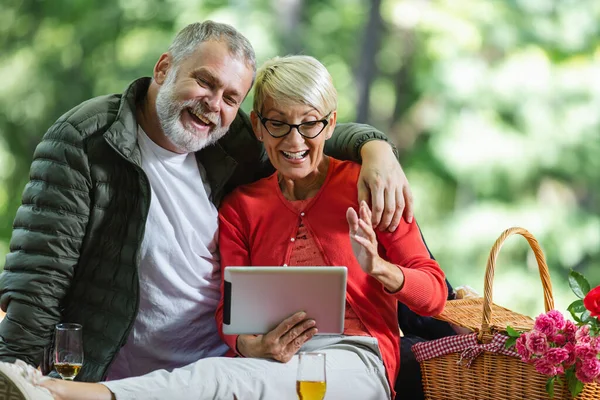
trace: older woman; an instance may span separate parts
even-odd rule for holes
[[[223,266],[244,265],[275,265],[284,266],[343,265],[348,267],[347,300],[344,333],[340,336],[313,337],[318,330],[318,321],[307,320],[300,312],[266,335],[222,336],[233,351],[242,356],[272,359],[283,362],[291,360],[299,349],[324,351],[333,355],[328,357],[327,398],[390,398],[399,366],[399,336],[396,309],[399,300],[421,315],[434,315],[442,310],[447,295],[444,275],[435,261],[431,259],[415,221],[407,223],[403,221],[394,233],[375,231],[371,225],[371,211],[366,203],[357,204],[356,182],[359,174],[359,165],[334,159],[323,154],[324,142],[331,137],[336,122],[337,96],[330,75],[322,64],[309,56],[291,56],[269,60],[258,70],[251,118],[255,134],[262,141],[271,162],[277,170],[272,176],[238,189],[225,200],[220,211],[220,246]],[[218,326],[222,326],[222,306],[217,309]]]
[[[348,267],[347,300],[344,333],[338,336],[314,336],[318,331],[318,323],[300,312],[285,320],[271,332],[261,335],[221,336],[239,358],[207,358],[171,372],[157,371],[143,376],[98,384],[79,383],[51,380],[40,383],[57,399],[174,399],[294,399],[298,351],[320,351],[327,354],[327,399],[389,399],[394,397],[393,383],[399,368],[399,333],[396,309],[398,300],[421,315],[435,315],[443,309],[447,295],[443,272],[429,254],[421,238],[416,222],[402,222],[394,233],[375,231],[371,225],[371,211],[366,203],[357,204],[357,183],[360,165],[327,157],[323,152],[324,143],[333,134],[337,113],[337,95],[330,76],[324,66],[312,57],[293,56],[273,59],[265,63],[257,74],[252,119],[255,134],[261,140],[276,171],[272,176],[237,189],[224,202],[220,211],[220,239],[221,265],[289,265],[343,265]],[[222,302],[216,314],[218,325],[222,328]]]

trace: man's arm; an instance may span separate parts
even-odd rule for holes
[[[369,125],[353,123],[337,123],[335,127],[334,133],[330,139],[325,142],[325,153],[333,157],[344,160],[349,160],[357,162],[363,162],[361,151],[363,145],[372,141],[382,141],[388,144],[389,150],[393,153],[395,157],[398,155],[395,146],[389,140],[386,135]]]
[[[407,222],[411,222],[413,217],[413,197],[405,174],[397,160],[397,151],[395,147],[383,133],[368,125],[356,124],[337,124],[333,136],[325,143],[325,153],[335,158],[360,162],[362,166],[358,184],[359,202],[364,200],[371,205],[372,213],[372,224],[382,230],[386,229],[393,231],[397,228],[403,215]]]
[[[403,304],[404,303],[398,302],[398,318],[400,328],[405,335],[417,336],[428,340],[432,340],[447,336],[455,335],[456,333],[450,324],[444,321],[429,317],[420,316]],[[448,300],[453,300],[453,290],[448,280],[446,278],[446,283],[448,290]]]
[[[420,316],[408,308],[405,304],[398,302],[398,307],[397,311],[399,326],[405,336],[409,336],[418,337],[423,339],[432,340],[451,335],[455,335],[456,333],[450,324],[444,321],[438,320],[432,317]],[[455,295],[453,288],[446,277],[445,281],[448,293],[447,300],[453,300]],[[431,259],[435,259],[425,240],[423,233],[419,227],[420,236],[428,252]]]
[[[359,201],[364,200],[371,205],[373,212],[372,222],[382,230],[388,229],[393,232],[397,227],[403,214],[408,223],[413,219],[413,198],[407,179],[397,159],[396,149],[384,134],[368,125],[347,123],[336,125],[333,136],[325,142],[325,153],[335,158],[363,163],[358,183]],[[230,133],[219,141],[231,156],[240,163],[243,177],[231,183],[233,187],[244,183],[248,183],[272,174],[274,170],[262,145],[255,137],[248,116],[241,109],[230,128]]]
[[[90,199],[89,190],[89,168],[78,130],[68,123],[57,123],[50,129],[36,149],[30,172],[30,179],[23,192],[22,203],[17,212],[13,226],[13,233],[3,273],[0,276],[0,307],[8,313],[0,325],[0,360],[11,361],[17,358],[35,366],[40,364],[44,350],[51,342],[54,327],[61,319],[59,304],[70,286],[88,220]]]

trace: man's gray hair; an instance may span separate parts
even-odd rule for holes
[[[187,26],[179,32],[168,49],[175,65],[177,65],[183,60],[195,51],[200,43],[212,40],[225,42],[228,46],[230,53],[234,56],[244,60],[247,66],[251,67],[255,75],[256,71],[256,62],[254,50],[247,38],[230,25],[207,20],[201,23],[193,23]]]

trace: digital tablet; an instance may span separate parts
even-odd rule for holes
[[[224,290],[223,333],[228,334],[267,334],[285,319],[299,311],[305,311],[308,318],[315,319],[319,334],[339,334],[343,333],[346,296],[347,267],[261,267],[226,267],[224,271]]]

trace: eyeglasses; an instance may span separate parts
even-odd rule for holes
[[[293,128],[297,129],[300,135],[308,139],[316,138],[325,128],[329,124],[328,119],[331,113],[327,114],[323,119],[314,121],[309,121],[298,124],[289,124],[285,122],[271,119],[265,118],[259,113],[257,112],[258,117],[265,128],[270,135],[275,138],[280,138],[289,134]]]

